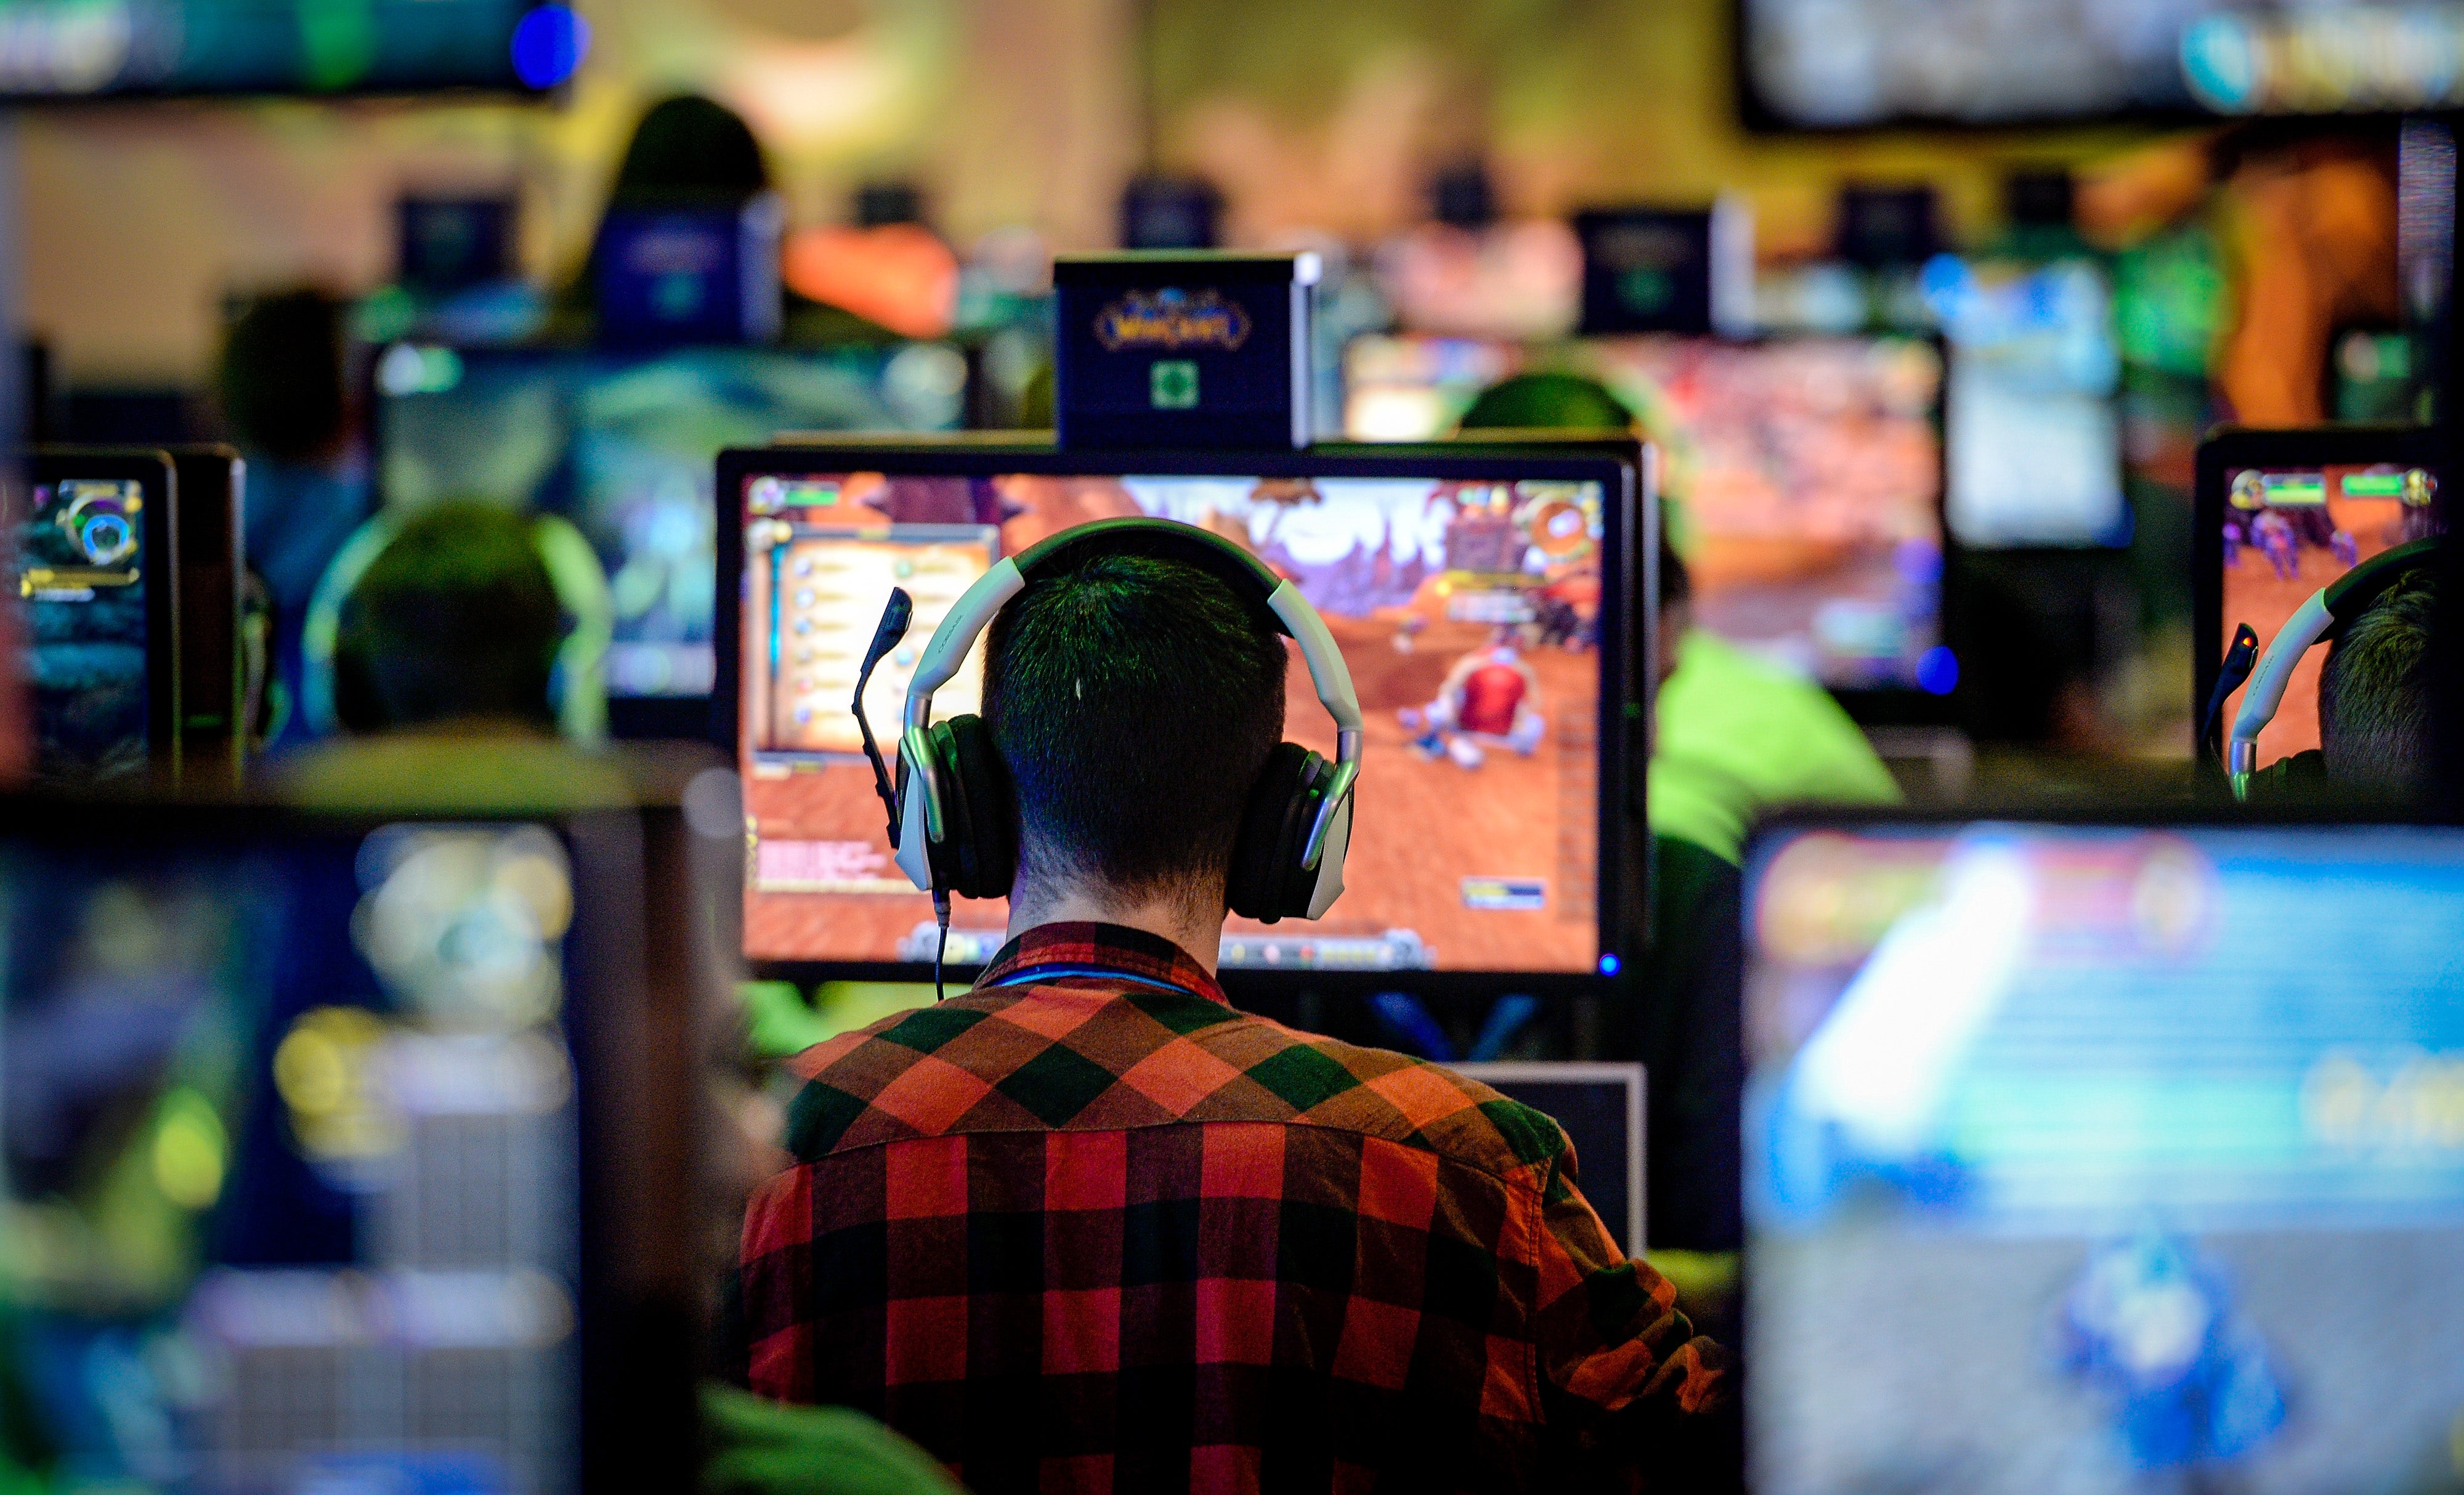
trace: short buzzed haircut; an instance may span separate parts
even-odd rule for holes
[[[2433,670],[2430,651],[2439,591],[2432,568],[2418,567],[2401,579],[2343,630],[2328,651],[2320,682],[2320,727],[2326,770],[2335,780],[2385,788],[2407,788],[2426,783],[2430,773]]]
[[[1020,821],[1020,875],[1092,877],[1127,896],[1221,893],[1245,802],[1283,733],[1287,654],[1271,618],[1219,578],[1184,561],[1118,553],[1100,555],[1064,574],[1036,580],[998,614],[988,634],[982,715],[1011,781]]]

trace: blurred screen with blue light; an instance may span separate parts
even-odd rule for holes
[[[586,48],[587,29],[568,8],[530,0],[0,0],[0,97],[26,99],[137,95],[332,95],[467,89],[517,91],[551,88],[570,77]]]
[[[2454,1487],[2464,1424],[2464,1011],[2453,1000],[2464,943],[2464,834],[2433,827],[1983,825],[1790,830],[1765,837],[1749,860],[1747,954],[1750,1433],[1758,1490],[2059,1491],[2131,1488],[2385,1491]]]
[[[373,832],[137,847],[16,834],[0,841],[0,1026],[6,1089],[0,1260],[11,1308],[0,1330],[0,1378],[12,1411],[5,1447],[12,1458],[77,1489],[544,1492],[573,1487],[579,1415],[579,1126],[562,1010],[573,892],[565,844],[541,828],[514,825],[401,825]]]

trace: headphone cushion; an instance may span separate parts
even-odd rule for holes
[[[1325,760],[1318,754],[1286,741],[1272,750],[1247,800],[1235,844],[1227,885],[1227,901],[1233,912],[1269,924],[1292,912],[1307,912],[1306,890],[1295,908],[1291,895],[1299,845],[1305,837],[1317,797],[1311,787],[1325,776]]]
[[[932,729],[936,773],[942,785],[945,841],[939,849],[945,887],[958,895],[979,899],[1007,896],[1014,883],[1016,859],[1016,812],[1005,768],[980,717],[971,714],[957,716]]]

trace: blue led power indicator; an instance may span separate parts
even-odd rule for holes
[[[1622,967],[1619,958],[1616,954],[1603,954],[1598,958],[1597,964],[1600,974],[1606,977],[1615,977]]]

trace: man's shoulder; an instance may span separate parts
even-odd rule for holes
[[[1568,1146],[1555,1121],[1439,1064],[1300,1031],[1203,999],[1133,990],[1100,992],[1047,987],[969,993],[932,1007],[901,1012],[807,1049],[787,1064],[805,1083],[791,1110],[789,1146],[799,1158],[914,1136],[970,1131],[1105,1130],[1180,1124],[1274,1123],[1345,1131],[1421,1149],[1498,1176],[1544,1178]]]

